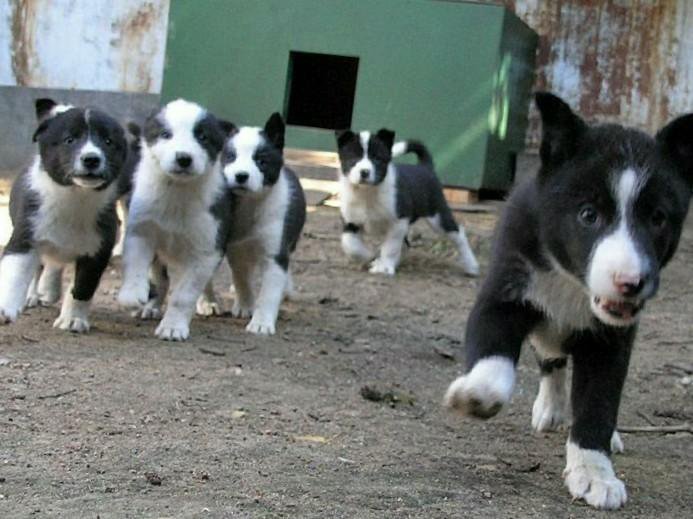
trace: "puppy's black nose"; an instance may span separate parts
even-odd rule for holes
[[[180,152],[176,152],[175,156],[175,160],[177,165],[182,168],[188,168],[192,163],[192,157],[188,153]]]
[[[249,177],[249,173],[241,172],[243,173],[238,173],[235,175],[236,181],[239,184],[243,184],[247,181]]]
[[[365,180],[369,178],[370,174],[370,170],[366,169],[362,169],[360,172],[360,175],[361,179]]]
[[[101,164],[101,160],[100,156],[95,153],[88,153],[81,157],[81,161],[85,169],[92,171],[98,169]]]

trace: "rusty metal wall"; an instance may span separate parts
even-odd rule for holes
[[[149,93],[159,93],[161,88],[170,0],[0,0],[0,85]]]
[[[540,35],[536,88],[555,92],[563,97],[587,119],[595,121],[616,121],[652,132],[664,125],[671,118],[682,113],[693,111],[693,0],[503,0],[503,2]],[[527,141],[531,148],[538,145],[539,124],[536,113],[533,109]]]

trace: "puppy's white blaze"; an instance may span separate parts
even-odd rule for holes
[[[5,254],[0,262],[0,324],[7,322],[12,322],[16,320],[24,305],[29,287],[38,267],[38,257],[35,252],[15,254],[11,253]]]
[[[48,116],[53,117],[59,114],[67,111],[75,107],[73,106],[75,105],[65,104],[56,104],[50,111]]]
[[[516,377],[514,362],[510,359],[502,356],[491,356],[479,360],[468,374],[457,378],[449,387],[446,393],[444,401],[447,406],[457,408],[463,411],[469,406],[472,399],[477,400],[485,408],[489,408],[498,403],[505,404],[510,400]]]
[[[394,158],[405,154],[407,150],[407,143],[406,141],[402,141],[394,144],[392,147],[391,154],[392,152],[392,158]]]
[[[590,449],[584,449],[569,440],[566,445],[566,467],[563,473],[565,483],[574,498],[583,499],[592,506],[603,509],[618,509],[626,503],[627,497],[625,486],[615,475],[610,459],[602,452]]]
[[[368,145],[371,135],[370,131],[363,131],[359,133],[361,145],[363,149],[363,156],[351,169],[348,175],[349,181],[353,184],[360,184],[362,179],[361,175],[361,171],[366,170],[370,173],[366,179],[369,183],[374,181],[375,168],[372,162],[368,157]]]
[[[591,292],[596,295],[613,296],[618,296],[614,282],[614,277],[618,274],[635,277],[640,277],[646,267],[644,258],[638,251],[635,243],[628,229],[634,203],[642,184],[635,171],[629,169],[620,174],[618,181],[614,186],[614,193],[618,206],[619,223],[615,231],[601,240],[596,246],[589,265],[587,282]]]
[[[255,152],[264,142],[260,128],[254,127],[241,127],[237,133],[233,136],[231,143],[236,154],[236,160],[224,166],[224,174],[230,188],[242,186],[253,192],[257,192],[263,189],[264,176],[257,166],[253,158]],[[247,173],[249,176],[245,183],[239,184],[236,180],[236,173]]]
[[[209,157],[196,139],[193,132],[197,121],[205,115],[205,110],[197,104],[181,99],[177,99],[166,105],[163,110],[162,116],[173,136],[169,139],[158,138],[150,147],[144,140],[145,150],[149,149],[164,173],[170,173],[176,169],[176,153],[188,153],[192,159],[192,163],[189,169],[193,174],[200,175],[206,173],[209,166]],[[191,180],[189,176],[176,175],[177,179],[183,182]]]

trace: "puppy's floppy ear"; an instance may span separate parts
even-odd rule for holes
[[[128,131],[131,135],[137,139],[139,139],[141,135],[141,127],[136,123],[132,121],[129,121],[126,126]]]
[[[32,137],[32,142],[37,142],[39,135],[45,131],[49,125],[51,121],[51,118],[47,118],[49,119],[44,119],[39,125],[35,131]]]
[[[543,165],[556,166],[572,156],[576,149],[578,140],[587,129],[586,123],[570,109],[569,105],[557,96],[547,92],[537,92],[535,96],[535,101],[541,116],[542,124],[542,137],[540,149],[540,156]]]
[[[395,132],[385,128],[381,128],[376,134],[376,137],[380,139],[380,140],[384,142],[388,150],[391,150],[394,143],[395,136]]]
[[[676,118],[657,133],[656,138],[658,144],[679,169],[688,183],[693,189],[693,113]]]
[[[345,129],[343,130],[335,130],[335,136],[337,141],[338,147],[342,147],[345,144],[350,141],[355,137],[355,133],[349,129]]]
[[[284,145],[285,125],[281,116],[277,111],[270,116],[265,125],[264,131],[270,141],[279,149],[283,149]]]
[[[227,120],[223,119],[217,119],[219,125],[221,129],[224,133],[226,137],[228,137],[236,133],[239,129],[233,123]]]
[[[39,122],[42,122],[45,118],[49,116],[51,111],[57,104],[55,101],[49,98],[39,98],[35,100],[35,105],[36,117]]]

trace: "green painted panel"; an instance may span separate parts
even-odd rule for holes
[[[396,130],[399,138],[420,138],[432,149],[442,179],[446,184],[480,188],[485,180],[490,132],[489,120],[504,28],[506,10],[501,6],[422,0],[172,0],[162,96],[166,100],[181,96],[197,100],[218,114],[240,124],[262,124],[271,112],[285,108],[290,51],[298,51],[358,57],[359,63],[351,127],[357,130],[389,127]],[[287,132],[287,146],[323,150],[335,150],[333,131],[290,125]]]

